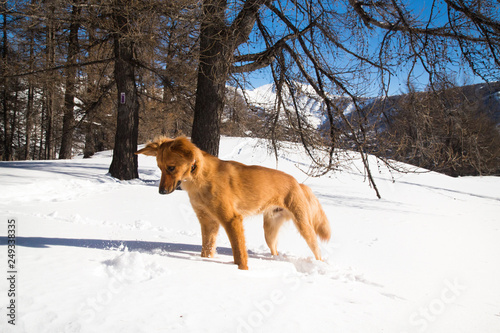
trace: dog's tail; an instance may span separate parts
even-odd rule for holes
[[[318,200],[309,187],[303,184],[300,184],[302,190],[306,197],[309,204],[311,216],[313,227],[316,233],[322,241],[327,241],[331,238],[331,233],[330,224],[322,207]]]

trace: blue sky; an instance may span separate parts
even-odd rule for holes
[[[456,62],[446,66],[446,70],[454,77],[455,83],[461,85],[482,82],[481,79],[472,75],[467,65],[461,63],[457,54]],[[389,95],[399,94],[407,92],[408,73],[410,69],[410,63],[393,71],[391,78],[391,83],[389,87]],[[426,22],[431,15],[431,7],[434,2],[431,0],[420,0],[418,1],[408,1],[409,6],[408,8],[412,11],[413,15]],[[273,82],[269,67],[246,75],[246,77],[252,86],[257,87]],[[412,81],[418,90],[424,90],[429,81],[428,75],[424,70],[422,65],[417,63],[413,70]],[[433,9],[430,26],[436,26],[441,25],[447,21],[447,12],[442,1],[440,6]],[[247,45],[242,48],[242,52],[257,52],[259,48],[263,48],[263,44],[250,46]],[[365,93],[370,96],[380,95],[380,90],[377,86],[370,89],[365,90]],[[375,48],[379,43],[377,35],[369,38],[370,45]]]

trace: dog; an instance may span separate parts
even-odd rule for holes
[[[202,238],[201,257],[214,257],[216,249],[216,239],[220,225],[225,229],[231,244],[235,264],[242,270],[248,270],[248,256],[245,243],[243,220],[247,216],[263,214],[265,238],[272,255],[277,255],[277,241],[279,229],[285,221],[292,220],[318,261],[322,259],[318,245],[317,236],[324,241],[328,241],[331,235],[330,224],[319,202],[309,187],[299,183],[292,176],[280,171],[259,166],[250,166],[234,161],[224,161],[199,149],[184,136],[174,139],[159,137],[135,153],[156,157],[161,174],[159,194],[168,194],[180,188],[186,191],[201,226]]]

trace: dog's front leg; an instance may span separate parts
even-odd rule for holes
[[[223,222],[223,226],[225,229],[231,244],[233,253],[234,261],[238,266],[238,268],[244,270],[248,270],[247,259],[248,261],[248,256],[245,244],[245,238],[243,224],[243,219],[241,215],[236,215],[231,219],[227,222]]]
[[[216,248],[216,240],[220,226],[220,224],[215,220],[209,217],[209,215],[201,211],[198,211],[197,214],[201,227],[202,237],[202,246],[201,257],[209,257],[213,258],[215,256]]]

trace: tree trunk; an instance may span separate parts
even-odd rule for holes
[[[2,78],[2,106],[4,129],[4,140],[3,145],[4,147],[2,156],[4,161],[8,161],[12,159],[12,143],[10,140],[11,136],[10,119],[9,115],[10,111],[8,107],[8,100],[9,96],[8,87],[8,81],[6,78]],[[5,13],[3,16],[3,30],[2,53],[2,74],[6,73],[7,59],[7,49],[8,45],[7,34],[7,16]]]
[[[30,150],[31,138],[33,123],[33,115],[34,93],[34,88],[33,84],[29,78],[28,96],[26,114],[25,140],[25,151],[24,160],[30,160]]]
[[[221,78],[226,76],[222,65],[216,63],[203,63],[199,65],[198,82],[196,96],[192,134],[191,138],[193,143],[203,150],[215,156],[219,154],[220,126],[225,100],[225,80],[221,83]],[[218,60],[212,59],[216,62]]]
[[[85,139],[84,154],[83,158],[88,158],[92,157],[95,153],[96,151],[94,142],[95,136],[92,119],[88,116],[87,117],[87,123],[85,127]]]
[[[52,143],[53,137],[52,139],[53,129],[53,115],[54,93],[53,88],[49,87],[50,88],[45,89],[45,93],[46,97],[45,102],[46,103],[45,110],[45,142],[43,159],[47,159],[49,160],[53,158],[53,147]]]
[[[33,78],[31,76],[27,78],[28,82],[28,91],[26,112],[25,127],[25,144],[26,146],[24,154],[24,159],[29,161],[30,157],[30,148],[32,136],[33,121],[34,105],[34,97],[35,87],[33,82]],[[28,31],[29,41],[29,67],[30,71],[34,71],[34,63],[35,59],[34,52],[34,29],[30,28]],[[33,152],[33,160],[35,157],[35,148]]]
[[[45,104],[43,104],[41,109],[41,113],[40,118],[41,119],[40,124],[40,129],[38,130],[35,128],[35,136],[38,136],[38,133],[40,133],[39,137],[35,138],[35,142],[39,141],[38,142],[38,154],[34,156],[37,156],[37,159],[41,160],[44,159],[44,133],[43,135],[45,117],[46,113],[46,108]],[[37,146],[36,142],[35,145],[35,151],[37,147]]]
[[[45,131],[45,144],[44,159],[53,159],[55,156],[53,144],[53,137],[55,94],[55,85],[54,87],[55,76],[53,72],[50,72],[46,78],[44,93],[45,97],[46,108]],[[51,6],[49,10],[51,14],[48,20],[46,31],[46,44],[47,68],[51,68],[55,67],[55,25],[53,17],[55,9]]]
[[[220,130],[220,126],[225,100],[225,86],[228,76],[229,63],[230,59],[229,48],[225,35],[225,22],[224,17],[227,4],[226,0],[205,0],[203,3],[204,18],[200,30],[200,58],[198,69],[198,76],[193,125],[191,139],[199,148],[217,157],[219,150]]]
[[[225,100],[225,85],[234,61],[234,51],[243,43],[247,41],[254,25],[260,8],[268,0],[245,0],[243,6],[232,23],[228,26],[225,15],[227,7],[227,0],[203,0],[203,16],[200,31],[200,51],[196,99],[192,132],[192,141],[201,149],[213,155],[219,155],[220,126]]]
[[[134,45],[131,39],[127,36],[130,23],[127,17],[123,16],[120,12],[116,12],[114,16],[115,22],[117,27],[117,31],[114,36],[114,45],[115,61],[114,74],[117,90],[117,126],[115,138],[115,145],[113,153],[113,159],[109,171],[113,177],[123,180],[127,180],[138,178],[138,164],[137,155],[133,154],[137,151],[138,136],[139,106],[133,61]],[[116,6],[118,11],[126,4],[121,4],[121,6]]]
[[[72,155],[73,136],[75,123],[74,114],[74,100],[76,93],[76,78],[77,70],[76,66],[73,66],[76,62],[77,55],[79,50],[78,41],[78,36],[79,24],[77,21],[80,14],[81,8],[80,6],[73,6],[71,17],[71,22],[68,43],[68,48],[67,63],[69,66],[66,70],[66,86],[64,100],[64,110],[63,123],[62,138],[59,156],[59,159],[70,159]]]

